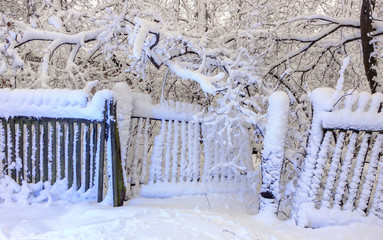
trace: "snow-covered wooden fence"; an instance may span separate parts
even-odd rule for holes
[[[299,225],[309,225],[305,216],[309,215],[313,208],[330,208],[342,210],[356,211],[363,215],[374,214],[383,218],[383,162],[382,158],[383,136],[383,115],[382,111],[383,94],[379,93],[371,95],[364,92],[341,93],[332,89],[322,88],[312,92],[311,96],[314,112],[307,150],[307,154],[301,174],[298,180],[298,185],[294,200],[292,214]]]
[[[236,192],[242,190],[247,186],[249,177],[254,173],[252,162],[250,140],[250,129],[245,137],[235,130],[229,132],[235,143],[230,145],[227,133],[221,125],[205,123],[194,119],[193,116],[200,111],[195,105],[177,102],[165,102],[152,106],[151,99],[140,94],[130,93],[132,97],[132,107],[128,133],[123,134],[130,137],[126,142],[126,152],[123,156],[123,163],[125,175],[125,184],[128,192],[134,193],[138,191],[141,196],[152,197],[167,197],[186,194],[204,194],[208,192]],[[215,134],[221,131],[222,138]]]
[[[62,182],[64,189],[72,189],[79,193],[88,193],[88,198],[93,195],[95,200],[102,201],[105,195],[113,195],[113,202],[115,206],[121,204],[123,192],[118,184],[123,182],[118,180],[119,175],[113,175],[114,179],[108,179],[105,174],[113,172],[122,172],[116,170],[120,165],[120,154],[118,150],[118,139],[115,121],[115,107],[113,101],[113,93],[109,91],[101,91],[96,93],[92,99],[88,99],[89,92],[81,90],[62,90],[57,89],[49,90],[17,90],[1,89],[0,94],[0,173],[11,176],[14,180],[20,184],[24,181],[29,183],[48,182],[52,184]],[[111,170],[106,172],[106,168]]]

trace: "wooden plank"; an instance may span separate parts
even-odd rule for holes
[[[18,155],[21,161],[21,164],[20,169],[18,173],[18,179],[19,183],[23,183],[21,182],[25,179],[24,168],[24,122],[23,120],[19,120],[17,121],[18,125],[18,131],[20,131],[20,133],[18,141],[19,141],[18,148]]]
[[[325,165],[328,158],[328,152],[332,137],[333,137],[333,132],[331,131],[325,131],[325,133],[320,146],[320,150],[319,150],[315,165],[315,169],[311,178],[311,181],[309,194],[308,199],[311,201],[316,201],[317,197],[318,196],[321,182],[322,182]]]
[[[76,125],[77,129],[76,134],[76,141],[75,139],[76,145],[76,157],[75,155],[76,163],[75,168],[76,186],[76,190],[80,189],[81,185],[81,162],[82,156],[81,152],[82,142],[82,123],[77,123]]]
[[[92,157],[93,157],[91,167],[92,175],[91,184],[92,188],[95,184],[96,165],[97,157],[97,143],[98,135],[97,137],[98,129],[99,124],[95,123],[93,123],[92,131],[92,135],[93,141],[92,139],[93,145],[91,150],[93,154]]]
[[[51,137],[52,145],[52,161],[51,166],[52,164],[52,169],[51,184],[53,184],[56,182],[57,176],[57,132],[56,121],[52,121],[51,123],[52,133]]]
[[[10,136],[9,136],[11,139],[11,157],[10,155],[11,162],[15,163],[16,159],[15,158],[15,151],[16,146],[15,141],[16,140],[15,138],[16,134],[15,129],[15,123],[14,119],[10,119],[9,121],[10,129]],[[12,170],[11,168],[11,177],[16,181],[17,181],[16,176],[16,171],[15,166]]]
[[[347,150],[342,166],[340,170],[340,174],[337,187],[335,193],[333,207],[339,209],[342,207],[343,203],[346,186],[348,180],[348,176],[351,168],[352,162],[352,160],[354,156],[355,148],[358,136],[359,136],[359,132],[352,132],[349,143],[347,145]]]
[[[63,121],[61,121],[59,122],[60,130],[60,150],[60,160],[59,158],[60,164],[60,179],[63,179],[65,176],[65,134],[65,126]]]
[[[343,207],[344,210],[353,210],[358,193],[358,191],[362,178],[363,168],[365,164],[369,147],[371,140],[371,131],[370,133],[366,132],[360,145],[360,149],[359,149],[357,157],[356,157],[354,169],[351,181],[348,182],[348,190],[349,194],[348,195],[347,200]]]
[[[70,189],[72,187],[74,179],[73,178],[74,175],[73,170],[73,164],[74,160],[73,155],[74,147],[74,124],[75,123],[72,122],[68,123],[68,153],[67,151],[68,157],[68,189]]]
[[[382,158],[381,153],[383,145],[383,134],[378,134],[372,147],[371,155],[369,161],[366,174],[365,181],[362,186],[361,190],[361,194],[357,208],[359,211],[367,213],[369,208],[370,202],[373,192],[373,188],[375,184],[377,171],[379,163],[381,156]]]
[[[27,165],[27,169],[26,176],[28,183],[32,183],[33,179],[33,173],[32,154],[33,136],[32,127],[32,121],[27,121],[26,126],[26,127],[28,135],[27,139],[28,143],[28,146],[26,155]]]
[[[49,177],[48,176],[48,150],[49,138],[48,123],[47,121],[43,121],[42,123],[43,129],[43,139],[44,137],[43,144],[43,157],[42,161],[43,165],[43,182],[44,182],[48,181]]]
[[[41,144],[40,137],[41,139],[40,128],[40,124],[38,120],[34,120],[33,122],[35,134],[36,136],[36,145],[35,164],[35,183],[39,182],[41,180],[40,163],[40,158]]]
[[[99,157],[98,176],[98,202],[101,202],[103,199],[103,194],[104,174],[104,164],[105,154],[105,150],[106,130],[106,126],[108,115],[107,110],[107,106],[108,108],[107,102],[105,102],[104,113],[104,120],[101,124],[100,141],[99,151],[100,153]]]
[[[343,150],[346,133],[346,131],[342,130],[341,130],[337,138],[336,144],[327,176],[325,188],[323,192],[322,202],[322,206],[326,207],[330,207],[331,203],[331,199],[333,194],[333,189],[335,185],[337,172],[340,164],[340,160],[342,155],[342,150]]]
[[[6,175],[8,175],[8,157],[8,124],[7,122],[3,117],[2,121],[4,132],[4,144],[5,148],[4,149],[5,155],[5,159],[3,161],[3,173]]]
[[[90,187],[90,170],[91,172],[90,165],[90,131],[91,131],[89,122],[88,124],[87,122],[84,132],[86,129],[85,136],[85,140],[84,138],[85,144],[85,191],[87,191]]]
[[[110,119],[110,138],[112,153],[112,166],[113,188],[113,206],[122,206],[125,196],[125,189],[123,180],[121,160],[121,153],[119,135],[117,128],[116,119],[117,119],[114,102],[110,101],[109,109],[111,118]]]

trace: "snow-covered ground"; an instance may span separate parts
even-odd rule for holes
[[[349,240],[374,239],[382,239],[383,233],[383,222],[368,218],[360,218],[342,222],[343,225],[335,225],[314,229],[297,227],[293,221],[281,221],[269,214],[255,214],[253,197],[241,194],[235,195],[210,194],[199,196],[187,196],[162,199],[135,198],[127,202],[125,206],[114,208],[106,205],[91,203],[71,203],[60,201],[30,205],[0,205],[0,239],[178,239],[235,239],[266,240],[289,239],[293,240],[306,239],[345,239]]]

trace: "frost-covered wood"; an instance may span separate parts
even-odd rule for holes
[[[114,187],[111,180],[104,186],[104,160],[114,162],[114,158],[105,158],[106,137],[110,139],[107,141],[113,143],[111,134],[105,136],[106,130],[113,126],[112,115],[113,111],[108,111],[116,108],[113,104],[113,93],[109,91],[98,92],[91,98],[87,99],[84,104],[69,106],[69,102],[65,100],[67,92],[70,96],[83,95],[83,90],[71,92],[56,89],[43,91],[37,90],[0,91],[0,97],[2,101],[0,105],[0,116],[1,120],[0,133],[0,167],[0,175],[9,175],[20,184],[24,181],[31,183],[43,183],[47,187],[56,187],[62,189],[62,194],[66,194],[64,190],[75,191],[86,199],[90,200],[107,201],[117,195],[115,190],[110,197],[104,195],[104,187],[110,188]],[[21,96],[23,93],[31,98],[22,98],[26,101],[19,102],[21,108],[12,110],[13,103],[8,104],[9,96]],[[60,108],[62,112],[51,112],[57,102],[65,103]],[[31,100],[45,98],[44,102],[36,104]],[[29,111],[21,111],[27,108],[27,104],[30,108]],[[52,118],[53,114],[59,114],[57,118]],[[42,92],[47,96],[39,96]],[[37,108],[36,114],[32,111]],[[74,118],[78,112],[78,118]],[[70,109],[65,109],[66,105]],[[3,92],[6,96],[1,95]]]
[[[348,211],[356,211],[363,215],[373,214],[382,217],[382,192],[383,186],[381,165],[382,161],[381,156],[383,149],[383,136],[380,131],[383,122],[380,118],[380,107],[383,102],[383,94],[377,93],[372,95],[364,92],[360,93],[355,91],[347,93],[327,88],[317,89],[310,94],[314,110],[314,115],[310,133],[310,139],[302,171],[298,180],[298,186],[293,204],[292,215],[299,225],[309,226],[310,223],[305,220],[306,211],[311,208],[333,208]]]
[[[250,138],[246,127],[242,129],[238,127],[229,130],[220,123],[209,122],[205,123],[194,119],[190,113],[195,112],[197,107],[177,102],[164,102],[152,107],[153,111],[158,108],[163,110],[162,115],[157,115],[160,119],[154,118],[140,109],[140,101],[148,102],[143,95],[135,95],[133,99],[132,123],[130,136],[133,143],[141,142],[140,136],[135,129],[140,129],[139,123],[134,120],[138,117],[143,117],[147,115],[144,128],[145,141],[141,143],[145,145],[143,152],[139,151],[137,156],[133,154],[136,148],[130,145],[134,150],[128,152],[133,161],[138,158],[142,165],[140,180],[140,195],[148,197],[166,197],[184,194],[202,194],[208,191],[223,192],[241,191],[247,187],[247,178],[254,175],[252,168]],[[181,115],[176,117],[171,112],[177,112]],[[228,139],[241,139],[241,141],[231,140]],[[143,108],[149,107],[143,104]]]
[[[280,187],[280,179],[284,157],[284,149],[288,124],[287,123],[287,116],[289,109],[289,100],[287,94],[283,92],[274,92],[269,98],[268,119],[266,133],[264,141],[264,148],[262,152],[262,184],[260,194],[261,194],[260,203],[260,210],[268,210],[277,213],[277,207],[281,198]]]

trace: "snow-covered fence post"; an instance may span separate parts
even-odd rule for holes
[[[120,140],[117,123],[117,119],[116,106],[112,99],[109,104],[110,104],[109,108],[110,114],[110,135],[112,154],[112,168],[113,178],[112,182],[113,190],[113,206],[122,206],[125,196],[126,189],[124,185],[122,165],[121,158],[121,151]]]
[[[281,172],[284,156],[284,150],[288,121],[289,99],[286,93],[279,91],[274,93],[269,97],[268,118],[266,132],[264,140],[264,147],[262,153],[262,162],[261,166],[262,176],[262,184],[260,194],[260,210],[263,211],[265,210],[270,211],[277,212],[278,204],[281,198],[279,189]]]

